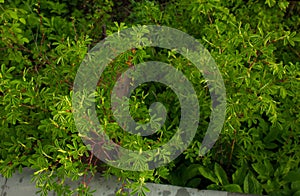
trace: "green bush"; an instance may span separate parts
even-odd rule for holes
[[[36,0],[18,1],[0,0],[0,59],[1,64],[0,79],[0,118],[1,116],[0,173],[9,178],[17,168],[21,171],[23,167],[30,167],[36,170],[33,178],[42,195],[47,195],[48,191],[55,190],[59,195],[78,194],[87,195],[92,193],[88,186],[88,180],[83,180],[80,186],[73,190],[63,184],[68,179],[77,180],[82,176],[87,177],[101,171],[105,176],[116,175],[126,186],[142,196],[148,191],[146,182],[165,183],[202,189],[224,190],[234,192],[277,195],[298,195],[300,191],[300,146],[300,93],[300,36],[297,32],[300,26],[300,6],[296,1],[274,0],[249,1],[237,0],[231,1],[205,0],[191,1],[184,0],[160,1],[135,1],[125,2],[92,0],[88,1],[56,1]],[[180,119],[180,106],[175,94],[165,86],[154,83],[142,84],[131,96],[131,114],[138,122],[147,123],[149,105],[157,101],[162,102],[168,110],[168,117],[162,129],[153,137],[141,137],[124,133],[114,119],[110,110],[110,93],[119,75],[132,65],[152,60],[169,63],[183,72],[194,86],[198,96],[201,114],[198,131],[193,141],[183,154],[169,164],[156,169],[141,172],[125,171],[104,164],[88,151],[75,126],[72,113],[72,95],[73,83],[77,70],[88,50],[107,35],[140,24],[152,24],[169,26],[183,31],[194,37],[206,47],[215,60],[225,82],[227,97],[226,121],[218,140],[212,149],[204,156],[198,156],[200,145],[209,123],[211,103],[210,95],[205,80],[198,71],[186,58],[172,51],[149,47],[133,49],[123,53],[104,71],[96,91],[97,112],[100,123],[105,125],[106,132],[114,141],[127,148],[144,150],[157,147],[166,142],[174,135]],[[119,193],[124,194],[121,186]]]

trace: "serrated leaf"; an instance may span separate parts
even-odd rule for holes
[[[262,187],[258,180],[252,175],[251,174],[250,178],[253,184],[253,193],[257,194],[261,194],[262,192]]]
[[[262,192],[262,188],[260,184],[250,172],[245,178],[244,183],[244,192],[247,193],[261,194]]]
[[[264,162],[264,166],[267,173],[266,175],[269,176],[273,176],[274,170],[273,166],[269,160],[267,159],[265,159]]]
[[[243,187],[245,193],[250,193],[250,189],[251,189],[249,185],[249,175],[248,173],[244,180]]]
[[[267,177],[267,172],[265,166],[261,163],[256,163],[252,164],[253,169],[259,174],[259,176],[264,178]]]
[[[253,169],[260,175],[260,174],[263,175],[265,174],[265,171],[263,165],[260,163],[256,163],[252,164]]]

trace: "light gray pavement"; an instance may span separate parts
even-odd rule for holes
[[[31,177],[33,174],[33,170],[27,169],[25,168],[21,174],[17,173],[14,174],[13,177],[6,179],[0,175],[0,196],[31,196],[36,195],[37,188],[35,188],[35,184],[31,181]],[[176,186],[147,183],[147,187],[152,191],[146,195],[153,196],[241,196],[245,194],[230,193],[221,191],[201,190]],[[97,174],[92,180],[89,185],[92,190],[97,190],[93,195],[100,196],[114,196],[116,192],[122,185],[114,178],[108,180],[104,178]],[[72,182],[70,187],[76,187],[77,182]],[[56,194],[50,191],[49,196],[56,196]]]

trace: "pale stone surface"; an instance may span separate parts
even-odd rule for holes
[[[29,169],[24,169],[22,173],[23,174],[15,173],[12,178],[7,179],[1,176],[0,177],[0,196],[16,196],[20,195],[25,196],[30,196],[34,195],[38,189],[35,188],[35,184],[31,182],[31,176],[33,175],[33,171]],[[152,191],[149,193],[147,193],[147,196],[205,196],[233,196],[244,195],[242,194],[237,194],[220,191],[200,190],[191,188],[187,188],[176,186],[164,185],[149,183],[148,182],[147,187]],[[114,178],[108,180],[104,178],[99,175],[96,175],[89,184],[92,190],[97,190],[93,195],[102,196],[114,196],[116,192],[122,185]],[[77,183],[73,182],[69,184],[71,187],[75,187]],[[55,196],[57,195],[50,191],[49,196]]]

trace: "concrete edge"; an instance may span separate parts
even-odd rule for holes
[[[17,196],[19,195],[26,196],[39,195],[35,193],[39,190],[35,187],[35,183],[31,182],[31,178],[34,172],[34,170],[28,168],[24,168],[21,174],[16,172],[12,177],[7,179],[0,175],[0,196]],[[191,188],[159,184],[147,183],[147,187],[150,189],[150,193],[147,193],[147,196],[241,196],[245,195],[252,196],[248,194],[231,193],[223,191],[201,190]],[[89,184],[92,190],[96,190],[93,195],[100,196],[112,196],[116,195],[116,191],[121,187],[121,183],[114,177],[107,179],[99,175],[101,174],[96,174]],[[71,182],[67,184],[74,188],[78,186],[78,182]],[[54,192],[49,192],[48,196],[49,195],[57,196]]]

